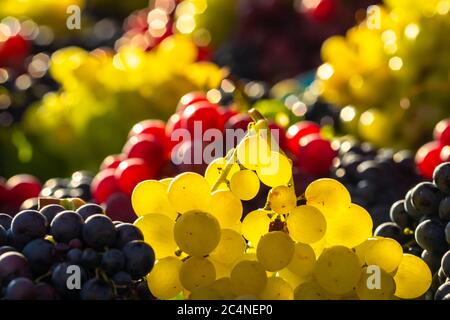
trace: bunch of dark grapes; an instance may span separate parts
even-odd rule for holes
[[[450,298],[450,250],[450,162],[446,162],[436,168],[433,175],[433,182],[421,182],[408,191],[405,198],[394,203],[390,210],[390,216],[391,222],[382,223],[376,230],[374,235],[394,238],[404,244],[405,250],[422,258],[428,265],[434,275],[433,282],[428,294],[429,298],[438,300]]]
[[[76,210],[68,210],[60,204],[48,204],[40,210],[25,210],[20,212],[13,218],[5,214],[0,214],[0,298],[7,300],[56,300],[61,299],[80,300],[108,300],[153,299],[144,277],[153,269],[155,257],[152,247],[145,243],[141,231],[131,224],[111,220],[99,205],[70,200],[72,206],[81,205]]]
[[[52,178],[48,180],[44,183],[43,188],[40,194],[41,197],[52,197],[60,199],[71,198],[79,198],[85,201],[91,201],[92,197],[91,192],[91,185],[93,178],[93,174],[87,171],[75,171],[70,178]]]

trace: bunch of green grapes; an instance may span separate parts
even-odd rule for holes
[[[421,297],[431,284],[431,272],[420,258],[403,253],[402,247],[395,240],[372,236],[372,221],[368,211],[353,203],[346,188],[336,180],[326,178],[314,181],[299,198],[295,193],[291,179],[291,167],[281,161],[278,167],[272,165],[284,157],[282,150],[273,151],[276,146],[262,136],[261,131],[265,129],[264,119],[250,124],[248,135],[225,157],[211,162],[204,176],[189,171],[172,178],[144,181],[137,185],[132,194],[132,206],[139,217],[134,224],[143,232],[145,241],[152,245],[158,261],[148,277],[149,290],[159,299],[185,298],[194,299],[241,299],[250,297],[256,299],[407,299]],[[241,200],[249,200],[257,195],[261,182],[271,187],[265,207],[244,215]],[[261,144],[265,146],[252,152],[243,150]],[[274,167],[272,171],[263,170]]]
[[[318,68],[314,90],[321,93],[325,99],[342,107],[341,118],[348,129],[381,146],[416,147],[423,143],[422,139],[431,133],[434,125],[448,113],[449,95],[449,86],[448,71],[450,67],[450,44],[447,40],[450,29],[450,6],[448,0],[413,1],[385,0],[385,5],[369,7],[366,20],[348,31],[346,36],[337,36],[329,38],[323,45],[321,54],[325,63]]]

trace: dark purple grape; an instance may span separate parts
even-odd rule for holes
[[[6,230],[10,229],[12,220],[12,217],[6,214],[2,213],[0,213],[0,225]]]
[[[86,245],[93,248],[97,250],[102,250],[106,247],[112,247],[116,240],[116,230],[110,218],[105,215],[97,214],[90,217],[86,220],[82,230],[83,240]]]
[[[81,287],[86,280],[87,276],[86,272],[81,266],[73,264],[67,262],[63,262],[56,265],[52,272],[51,281],[54,287],[58,293],[62,298],[71,299],[79,299],[79,294]]]
[[[445,231],[444,227],[440,221],[432,219],[428,219],[420,223],[417,227],[415,231],[415,237],[416,241],[423,249],[434,252],[442,253],[448,250],[448,245],[445,239]]]
[[[102,258],[101,254],[93,249],[92,248],[88,248],[83,251],[81,259],[81,263],[84,267],[88,269],[93,270],[99,266],[101,262]]]
[[[22,237],[28,242],[34,239],[40,238],[44,238],[47,233],[47,228],[48,224],[45,216],[37,211],[33,210],[26,210],[18,213],[13,219],[11,225],[11,229],[14,236],[18,236]]]
[[[23,277],[19,277],[12,280],[8,285],[6,289],[5,298],[7,300],[34,300],[36,296],[35,286],[31,280]]]
[[[433,176],[433,180],[436,186],[443,192],[448,195],[450,195],[450,162],[446,162],[441,164],[435,168]]]
[[[413,189],[412,189],[408,191],[405,197],[405,204],[404,202],[406,212],[407,212],[410,217],[415,220],[419,220],[422,216],[423,218],[423,214],[416,209],[413,204],[412,199],[412,193]]]
[[[120,249],[126,244],[131,241],[138,240],[144,240],[143,234],[142,234],[141,230],[132,224],[128,223],[123,223],[115,226],[117,233],[117,237],[116,239],[115,246]]]
[[[0,247],[6,245],[8,242],[8,238],[6,230],[0,225]]]
[[[80,295],[82,300],[114,300],[114,295],[113,288],[106,282],[102,280],[96,278],[88,280],[83,286]]]
[[[414,188],[411,195],[412,203],[417,210],[424,215],[432,215],[438,213],[439,204],[442,198],[442,195],[438,188],[433,184],[429,182],[422,182],[417,185]]]
[[[55,288],[49,284],[44,282],[42,282],[35,285],[35,290],[36,294],[35,299],[38,300],[58,300],[59,298],[57,292]]]
[[[28,262],[23,254],[16,252],[8,252],[0,255],[0,286],[5,286],[13,279],[19,277],[30,277],[31,273]]]
[[[432,252],[427,250],[424,250],[421,255],[421,258],[426,262],[432,273],[433,274],[437,271],[439,270],[441,259],[441,254]]]
[[[44,207],[40,210],[40,213],[43,214],[46,218],[49,225],[51,225],[52,222],[54,218],[57,214],[66,210],[63,206],[56,204],[51,204]]]
[[[3,253],[10,252],[14,252],[18,251],[14,248],[10,246],[3,246],[1,247],[0,248],[0,257]]]
[[[47,240],[43,239],[35,239],[27,244],[24,248],[22,252],[28,261],[32,272],[35,276],[39,276],[47,272],[48,272],[54,261],[55,254],[54,247],[53,243]]]
[[[72,239],[79,239],[81,236],[84,222],[82,217],[74,211],[64,211],[57,214],[53,220],[50,229],[50,233],[57,242],[69,243]]]
[[[403,230],[396,224],[392,222],[386,222],[381,224],[375,229],[374,234],[376,236],[391,238],[399,242],[400,243],[404,243],[407,239],[407,238],[403,232]]]
[[[67,254],[67,261],[72,263],[75,264],[81,264],[82,262],[82,253],[84,252],[77,248],[74,248],[70,250],[69,251]]]
[[[403,200],[399,200],[392,205],[390,211],[390,217],[391,221],[397,224],[400,228],[404,229],[408,227],[411,227],[412,223],[412,219],[411,218],[408,214],[405,209],[405,201]]]
[[[117,249],[109,249],[103,253],[102,257],[101,266],[104,271],[110,276],[111,276],[120,271],[124,268],[125,264],[125,257],[122,251]]]
[[[133,279],[137,279],[141,278],[146,275],[152,270],[155,260],[155,256],[152,247],[143,241],[139,240],[136,240],[129,242],[124,246],[122,250],[125,256],[126,262],[126,271],[130,274]]]
[[[442,284],[436,291],[434,298],[436,300],[442,300],[446,295],[450,294],[450,282],[445,282],[447,283]]]
[[[444,255],[441,260],[441,266],[443,274],[448,278],[450,278],[450,250],[444,254]]]
[[[28,237],[24,235],[15,235],[12,231],[12,229],[9,229],[7,232],[8,245],[13,247],[19,251],[21,251],[29,241]]]
[[[122,288],[126,288],[132,285],[132,279],[130,275],[126,272],[125,271],[121,271],[117,273],[112,277],[112,280],[117,287]]]
[[[71,249],[75,248],[82,249],[83,245],[82,241],[79,239],[75,238],[75,239],[70,240],[68,244]]]
[[[136,285],[136,292],[140,300],[152,300],[156,299],[152,294],[149,289],[147,282],[144,280],[143,280]]]
[[[97,214],[104,214],[104,212],[103,208],[99,205],[91,203],[88,203],[78,208],[76,211],[81,217],[85,220],[91,216]]]
[[[439,208],[439,218],[444,221],[450,221],[450,196],[446,196],[440,203]]]

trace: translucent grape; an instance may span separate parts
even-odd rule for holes
[[[378,238],[374,241],[371,241],[369,245],[366,247],[365,254],[365,261],[367,265],[375,265],[379,267],[385,271],[389,273],[395,271],[401,262],[403,257],[403,250],[401,245],[396,241],[392,239],[388,238]]]
[[[217,190],[212,194],[211,199],[211,204],[209,211],[219,222],[221,228],[231,228],[239,223],[242,216],[243,210],[242,203],[231,191]]]
[[[216,218],[207,213],[199,211],[190,211],[182,215],[176,222],[173,230],[175,242],[182,251],[192,256],[202,257],[208,254],[216,248],[220,240],[220,225]]]
[[[311,280],[310,280],[300,284],[294,291],[294,299],[297,300],[328,300],[329,298],[327,293],[318,283],[318,282],[313,279]]]
[[[260,182],[258,177],[254,171],[248,170],[242,170],[233,174],[230,181],[230,189],[239,199],[247,201],[252,199],[258,194],[260,187]]]
[[[255,170],[262,165],[266,165],[270,164],[270,160],[271,158],[270,153],[271,153],[269,145],[265,139],[258,135],[252,135],[245,138],[241,141],[237,147],[236,153],[238,161],[246,168],[251,170]]]
[[[377,238],[369,238],[357,246],[353,248],[359,260],[360,264],[360,266],[364,266],[366,263],[365,257],[367,249],[372,245],[372,242],[377,240]]]
[[[259,209],[251,212],[245,217],[242,223],[242,233],[244,237],[254,245],[258,243],[261,236],[267,233],[269,229],[270,219],[267,214],[269,213],[264,210]]]
[[[302,205],[292,209],[287,219],[287,227],[289,231],[290,236],[296,241],[304,243],[313,243],[318,241],[323,238],[327,229],[327,222],[325,218],[321,212],[316,208],[312,206],[306,205]]]
[[[163,299],[169,299],[174,297],[182,291],[182,287],[181,283],[179,279],[179,273],[182,266],[182,261],[175,257],[170,256],[159,260],[157,262],[150,273],[147,277],[147,283],[150,290],[153,295],[158,298]]]
[[[137,219],[133,224],[140,229],[144,236],[144,241],[150,244],[154,250],[156,258],[159,259],[171,255],[173,255],[176,249],[177,245],[174,239],[173,231],[175,222],[167,216],[162,214],[147,214]]]
[[[286,186],[278,186],[271,189],[268,195],[268,201],[270,208],[274,211],[279,214],[286,214],[296,207],[297,199],[294,189]]]
[[[379,283],[377,278],[378,274],[373,273],[369,268],[368,272],[367,267],[363,269],[361,278],[356,288],[356,292],[359,299],[364,300],[392,300],[395,290],[395,283],[392,275],[381,269],[379,275]]]
[[[327,219],[335,217],[342,213],[342,211],[349,207],[351,200],[350,194],[343,184],[333,179],[323,178],[315,181],[308,185],[307,189],[305,191],[305,196],[308,204],[317,207],[324,215]]]
[[[199,257],[191,257],[184,261],[181,267],[179,274],[180,281],[184,288],[190,291],[202,287],[207,286],[213,283],[216,278],[216,272],[213,264],[207,258]]]
[[[263,266],[257,261],[251,261],[245,260],[238,263],[233,269],[230,276],[231,284],[233,292],[237,295],[257,295],[264,290],[267,283],[267,276]]]
[[[333,294],[340,295],[348,293],[356,286],[361,276],[361,270],[358,258],[354,252],[350,249],[342,246],[332,246],[334,247],[327,248],[318,259],[315,266],[314,275],[319,285],[327,291]]]
[[[222,157],[216,159],[209,164],[205,172],[205,178],[212,187],[218,180],[224,169],[226,165],[226,159]],[[231,168],[228,174],[225,178],[228,180],[237,172],[240,170],[238,163],[234,163]],[[217,190],[229,190],[226,182],[222,182],[219,186]]]
[[[430,269],[424,261],[418,257],[410,254],[403,254],[403,257],[394,277],[396,287],[395,296],[404,299],[413,299],[421,296],[427,291],[431,284],[432,277]]]
[[[210,259],[214,266],[216,271],[216,276],[217,278],[228,277],[230,276],[230,273],[234,265],[232,264],[226,264],[218,261],[214,259]]]
[[[229,277],[224,277],[216,280],[210,285],[210,289],[211,288],[217,292],[221,300],[230,300],[234,298],[235,296],[232,290],[232,286],[231,281]]]
[[[184,213],[193,210],[201,210],[207,212],[210,204],[210,187],[211,187],[204,177],[198,174],[190,172],[186,172],[176,176],[169,185],[168,194],[168,199],[177,212]]]
[[[350,204],[350,206],[334,219],[330,219],[328,220],[326,237],[327,241],[330,245],[341,245],[352,248],[360,244],[372,235],[373,222],[369,213],[363,208],[355,204]]]
[[[267,284],[263,292],[258,296],[263,300],[293,300],[293,290],[291,286],[286,281],[279,277],[271,277],[267,279]]]
[[[313,272],[316,260],[316,256],[313,249],[310,245],[301,243],[300,242],[295,244],[295,248],[293,256],[287,267],[290,271],[298,275],[298,276],[305,277],[309,275]]]
[[[287,268],[285,268],[277,272],[277,275],[282,278],[288,283],[289,283],[292,288],[296,288],[297,287],[302,283],[306,281],[305,278],[301,277],[298,275],[294,273]]]
[[[280,153],[272,151],[270,155],[270,163],[267,165],[257,167],[257,172],[260,179],[264,184],[270,187],[274,187],[282,185],[287,185],[292,177],[292,165],[290,161],[287,157]]]
[[[287,266],[292,259],[294,254],[295,246],[293,240],[289,236],[289,235],[281,231],[273,231],[262,236],[258,244],[256,253],[259,262],[263,265],[266,270],[271,271],[277,271],[282,269]]]
[[[243,257],[246,247],[246,243],[243,237],[237,232],[233,230],[229,229],[222,229],[220,241],[217,247],[212,251],[210,255],[210,259],[226,264],[231,264],[238,260],[242,255]]]
[[[167,215],[169,217],[174,220],[177,216],[177,213],[173,206],[170,203],[166,192],[167,186],[163,183],[159,181],[153,180],[147,180],[139,183],[134,189],[131,198],[133,209],[138,216],[142,216],[148,214],[154,213]]]

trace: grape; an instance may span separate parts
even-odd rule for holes
[[[115,249],[109,249],[103,253],[102,257],[101,266],[104,271],[110,276],[114,275],[115,274],[123,269],[125,265],[125,257],[121,250]]]
[[[265,165],[260,163],[257,169],[257,172],[260,179],[264,184],[270,187],[274,187],[282,185],[287,185],[292,177],[292,166],[291,162],[287,157],[280,153],[273,151],[271,151],[269,163]]]
[[[12,220],[12,217],[6,214],[0,213],[0,225],[6,230],[10,229],[11,224]]]
[[[347,210],[341,213],[341,215],[335,219],[329,221],[327,225],[327,243],[335,245],[343,245],[349,247],[354,247],[360,244],[371,236],[373,224],[369,213],[363,208],[355,204],[350,204]]]
[[[272,277],[268,278],[266,287],[258,296],[263,300],[293,300],[294,291],[290,285],[286,281],[279,277]]]
[[[325,178],[316,180],[310,184],[308,186],[305,192],[305,196],[308,204],[317,207],[323,214],[327,218],[335,217],[344,212],[349,206],[351,202],[350,194],[344,186],[336,180]]]
[[[301,243],[300,242],[295,244],[295,248],[293,256],[287,267],[288,270],[301,277],[309,276],[313,271],[315,266],[316,260],[316,256],[314,251],[310,245]]]
[[[324,236],[327,229],[327,223],[322,213],[316,208],[312,206],[308,205],[302,205],[293,209],[290,213],[287,219],[287,227],[289,231],[290,236],[296,241],[304,243],[313,243],[318,241]]]
[[[127,243],[134,240],[144,240],[144,238],[143,234],[139,228],[129,223],[121,223],[115,226],[115,227],[117,235],[116,237],[115,246],[116,247],[120,249]]]
[[[184,288],[190,291],[192,291],[197,288],[210,285],[216,278],[216,272],[214,266],[207,258],[199,257],[192,257],[184,261],[181,267],[179,274],[180,281]]]
[[[310,134],[319,133],[321,129],[319,125],[313,122],[309,121],[300,121],[290,126],[286,132],[286,136],[288,140],[288,148],[293,154],[297,154],[300,146],[300,139]]]
[[[396,287],[395,296],[404,299],[413,299],[419,297],[425,293],[430,286],[432,278],[431,272],[425,262],[424,262],[418,257],[408,254],[403,254],[403,259],[398,267],[394,277]]]
[[[226,191],[218,190],[213,193],[211,197],[211,201],[214,205],[209,210],[210,214],[216,218],[220,224],[221,228],[230,228],[235,225],[239,222],[242,216],[243,209],[241,201],[230,191]]]
[[[434,298],[436,300],[444,300],[444,297],[447,297],[450,293],[450,282],[446,282],[440,286],[439,287],[436,291]],[[448,298],[447,299],[448,301]]]
[[[143,120],[133,126],[131,130],[128,135],[129,138],[133,136],[135,136],[143,134],[150,134],[154,136],[159,142],[163,143],[166,139],[165,129],[165,125],[164,121],[160,120]]]
[[[131,223],[135,221],[137,217],[133,210],[130,197],[126,194],[122,192],[116,192],[109,197],[104,205],[106,214],[109,217],[113,220],[118,220],[122,222],[127,222]]]
[[[395,271],[401,262],[403,255],[403,250],[400,244],[396,241],[392,239],[386,238],[378,238],[370,242],[365,249],[365,261],[367,265],[375,265],[379,267],[388,273]]]
[[[109,217],[99,214],[97,214],[90,217],[86,220],[82,230],[82,234],[84,242],[89,246],[95,249],[100,250],[106,247],[111,247],[114,243],[116,239],[116,231],[114,225]]]
[[[447,278],[450,278],[450,250],[443,255],[441,261],[442,270],[444,274]]]
[[[214,281],[209,287],[215,291],[218,295],[220,300],[230,300],[234,298],[235,296],[232,290],[232,286],[231,281],[229,277],[225,277],[227,278],[221,278]]]
[[[120,163],[121,161],[125,160],[125,155],[121,154],[117,154],[113,155],[110,155],[106,157],[103,161],[100,166],[100,171],[102,171],[106,169],[116,169]]]
[[[122,191],[121,190],[116,179],[115,173],[115,169],[105,169],[97,174],[92,181],[91,190],[93,197],[97,203],[102,203],[106,201],[111,194],[118,192]]]
[[[184,213],[193,210],[199,210],[208,211],[210,204],[210,187],[207,181],[199,174],[189,172],[185,172],[175,177],[169,185],[168,194],[169,201],[174,207],[176,211],[183,214]]]
[[[139,216],[153,213],[158,214],[164,214],[174,220],[177,216],[177,213],[170,203],[166,191],[166,186],[162,183],[158,181],[152,180],[146,180],[148,181],[143,181],[138,184],[133,191],[131,199],[133,208],[135,213]]]
[[[69,250],[66,257],[68,262],[70,262],[74,264],[81,264],[83,251],[80,251],[82,250],[78,248],[74,248],[70,250]]]
[[[445,197],[440,203],[439,208],[439,218],[444,221],[450,221],[450,196]]]
[[[405,234],[401,228],[397,225],[394,223],[390,222],[386,222],[381,224],[376,228],[374,232],[374,236],[384,237],[391,238],[399,242],[400,243],[404,243],[406,239],[407,239]]]
[[[94,278],[87,281],[83,286],[80,293],[81,300],[113,300],[114,296],[113,289],[108,283],[103,280]]]
[[[210,214],[198,211],[189,211],[182,215],[175,224],[174,231],[174,238],[180,249],[190,255],[200,257],[209,254],[218,244],[220,240],[220,228],[219,223],[216,218],[211,215]],[[206,229],[209,232],[205,232]]]
[[[441,222],[437,220],[432,219],[428,219],[420,223],[417,227],[415,231],[415,237],[416,241],[422,248],[430,251],[439,252],[444,252],[448,249],[448,245],[445,238],[445,229]]]
[[[35,276],[39,276],[45,273],[49,270],[52,265],[54,261],[54,245],[50,241],[42,239],[35,239],[27,244],[24,248],[22,252],[29,264],[31,270]]]
[[[403,229],[411,226],[412,222],[410,217],[405,209],[405,200],[399,200],[392,205],[390,211],[390,219]]]
[[[216,182],[217,182],[225,167],[227,162],[225,158],[221,157],[214,160],[210,163],[206,169],[205,174],[205,178],[212,187]],[[225,178],[229,180],[237,172],[239,172],[239,166],[237,163],[233,163],[230,170],[228,174]],[[217,190],[228,190],[228,187],[226,183],[222,182],[219,186]]]
[[[450,163],[446,162],[441,164],[437,166],[434,172],[433,177],[434,184],[443,192],[448,195],[450,194]]]
[[[411,195],[412,199],[412,203],[415,208],[424,215],[433,214],[438,211],[439,204],[442,198],[442,197],[437,187],[431,183],[427,182],[422,182],[417,185],[413,190]]]
[[[269,146],[266,140],[259,135],[252,135],[245,138],[241,141],[237,147],[236,153],[238,161],[246,168],[250,170],[256,170],[262,165],[266,166],[270,164],[271,160],[271,151]]]
[[[245,238],[252,243],[253,247],[257,245],[262,235],[266,234],[269,230],[269,225],[271,221],[267,214],[268,212],[264,210],[259,209],[251,212],[247,214],[242,223],[242,233]]]
[[[76,210],[76,214],[77,213],[85,220],[89,217],[95,214],[103,214],[105,213],[103,208],[100,206],[96,204],[90,203],[83,205]]]
[[[233,293],[239,296],[242,295],[257,295],[265,289],[267,282],[267,277],[266,273],[262,264],[256,261],[252,261],[244,260],[235,265],[231,273],[230,277]]]
[[[35,287],[32,281],[28,278],[18,277],[10,282],[6,289],[5,298],[7,300],[34,300],[36,293]]]
[[[273,231],[263,235],[258,243],[256,252],[258,261],[262,264],[265,269],[269,271],[277,271],[282,269],[287,266],[292,259],[295,249],[294,241],[285,233],[281,231]]]
[[[222,229],[219,243],[215,249],[211,252],[209,256],[211,260],[217,261],[221,263],[230,264],[234,263],[237,260],[244,255],[246,244],[244,238],[237,232],[233,230],[229,229]]]
[[[405,197],[405,204],[404,202],[405,209],[408,214],[411,218],[415,220],[418,220],[424,215],[418,211],[414,206],[412,202],[412,193],[413,189],[412,189],[408,191]]]
[[[220,115],[217,106],[212,104],[207,101],[199,101],[190,105],[182,112],[181,119],[181,124],[183,128],[188,130],[192,137],[194,135],[196,122],[200,122],[202,126],[201,127],[201,134],[205,133],[206,130],[211,129],[218,129],[223,131],[223,124],[220,120]]]
[[[175,243],[173,230],[175,225],[175,222],[165,215],[161,214],[148,214],[141,217],[134,222],[135,226],[140,229],[144,237],[144,241],[151,244],[158,259],[174,254],[177,244]]]
[[[235,172],[231,177],[230,184],[230,190],[240,199],[246,201],[253,199],[258,193],[260,188],[260,182],[258,177],[254,171],[244,169],[240,171]]]
[[[174,297],[182,291],[182,286],[179,278],[179,274],[181,267],[183,263],[177,258],[172,256],[168,256],[157,261],[154,267],[147,277],[147,283],[152,294],[157,297],[163,299],[169,299]]]
[[[145,276],[152,270],[155,260],[155,255],[152,247],[143,241],[139,240],[135,240],[126,244],[122,249],[126,261],[125,266],[126,270],[130,275],[133,279],[137,279],[141,278]]]
[[[94,270],[98,267],[100,266],[102,258],[100,253],[91,248],[86,248],[83,252],[81,258],[81,265],[87,269],[90,270]]]
[[[135,158],[141,159],[147,164],[148,172],[150,176],[154,176],[157,171],[159,170],[162,165],[164,158],[164,150],[163,141],[160,141],[155,135],[151,134],[141,134],[139,135],[130,137],[130,138],[124,146],[122,152],[128,159]]]
[[[73,239],[77,239],[81,237],[84,221],[82,217],[78,213],[71,211],[64,211],[57,214],[54,218],[50,226],[50,233],[55,240],[59,242],[67,243]]]
[[[440,156],[443,148],[443,146],[440,142],[436,141],[432,141],[424,145],[417,151],[415,159],[417,166],[418,170],[422,176],[430,180],[433,176],[433,173],[435,169],[442,161]]]
[[[306,172],[317,175],[326,175],[330,170],[330,168],[337,153],[333,148],[331,142],[325,139],[319,134],[311,134],[304,137],[300,140],[299,148],[295,154],[297,155],[297,164],[298,168]]]
[[[421,257],[423,261],[427,264],[430,269],[431,273],[434,274],[439,270],[441,262],[441,254],[425,250],[423,250],[421,254]]]
[[[433,134],[434,140],[438,140],[444,144],[450,145],[450,119],[444,119],[437,123],[434,130]]]
[[[354,288],[359,281],[361,276],[361,270],[358,258],[354,252],[347,248],[342,246],[334,246],[327,249],[321,254],[316,263],[314,274],[315,278],[321,287],[325,288],[329,293],[340,295],[348,293]]]
[[[392,300],[395,290],[395,282],[393,278],[390,274],[383,270],[380,271],[379,276],[379,287],[376,287],[377,282],[372,279],[377,275],[368,272],[367,268],[363,268],[362,275],[360,280],[356,288],[356,292],[359,299],[364,300]]]
[[[30,270],[29,265],[24,255],[17,252],[8,252],[0,255],[0,284],[5,287],[9,282],[15,278],[20,277],[30,277]]]
[[[296,207],[297,198],[293,189],[286,186],[278,186],[271,189],[268,195],[268,204],[272,210],[279,214],[286,214],[290,212]]]
[[[115,274],[112,278],[112,280],[114,283],[116,287],[118,287],[119,291],[121,289],[126,289],[132,285],[133,281],[130,275],[127,273],[123,271],[119,271],[119,272]]]
[[[42,214],[37,211],[33,210],[26,210],[18,213],[13,219],[11,225],[11,230],[15,236],[23,237],[24,241],[27,242],[37,238],[44,238],[47,232],[47,228],[48,224],[46,218]]]
[[[44,215],[46,218],[49,225],[51,225],[52,222],[55,216],[59,213],[66,210],[63,206],[56,204],[51,204],[44,207],[40,210],[40,213]]]
[[[155,173],[151,171],[155,169],[153,169],[140,158],[129,158],[121,162],[115,172],[115,176],[122,191],[127,194],[131,195],[134,189],[138,183],[144,180],[151,179],[155,177]]]
[[[327,292],[320,286],[316,280],[311,280],[300,284],[294,291],[294,299],[297,300],[328,300],[329,296]]]

